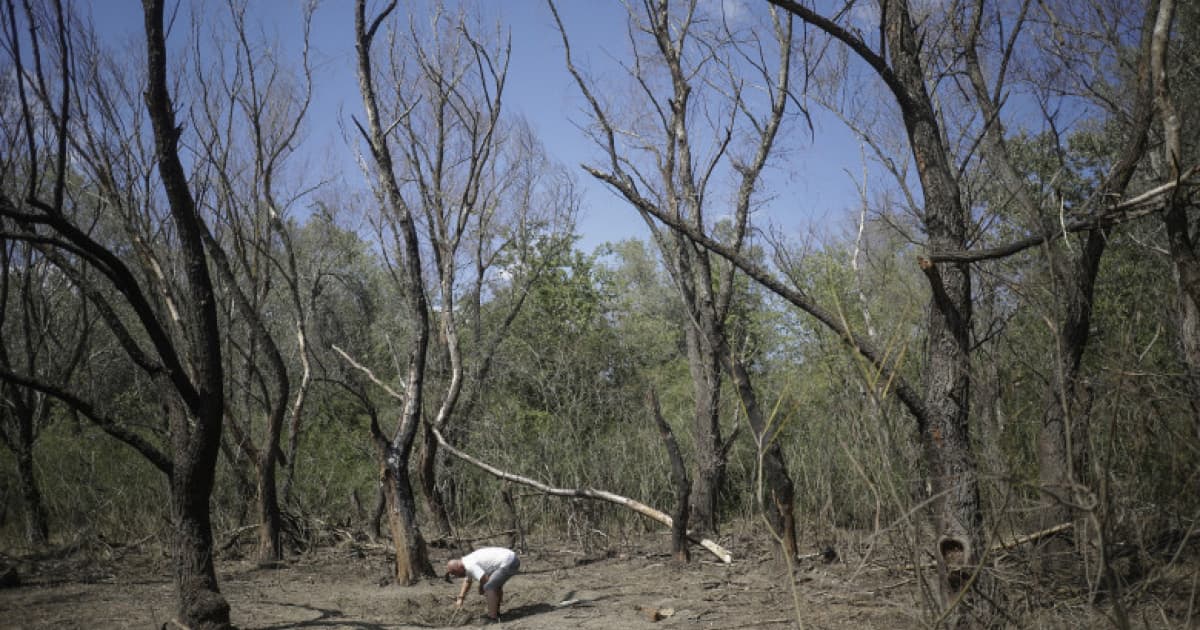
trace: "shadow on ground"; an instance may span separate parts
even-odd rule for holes
[[[503,611],[501,617],[502,621],[512,621],[554,611],[556,609],[553,605],[545,603],[536,603],[516,607]]]

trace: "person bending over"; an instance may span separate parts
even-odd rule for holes
[[[447,575],[464,578],[460,592],[456,600],[456,607],[461,608],[473,580],[479,582],[479,591],[486,599],[488,620],[499,621],[499,610],[503,597],[503,585],[519,570],[520,562],[513,550],[500,547],[484,547],[460,558],[452,559],[447,562]]]

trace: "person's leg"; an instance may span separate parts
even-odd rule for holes
[[[496,588],[489,588],[485,589],[485,596],[487,604],[488,613],[487,614],[491,619],[499,619],[499,611],[503,596],[503,590],[501,586]]]
[[[488,576],[484,592],[488,606],[488,616],[494,619],[499,619],[499,611],[503,597],[503,588],[505,584],[519,569],[520,561],[514,556],[510,561]]]

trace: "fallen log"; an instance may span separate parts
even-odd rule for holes
[[[504,471],[471,456],[457,449],[448,443],[435,424],[430,424],[430,428],[440,446],[452,455],[496,477],[533,488],[545,494],[556,496],[601,500],[621,505],[670,527],[675,523],[670,516],[635,500],[602,490],[588,489],[555,488],[526,477]],[[397,400],[404,400],[403,396],[376,377],[370,369],[360,364],[335,344],[332,349],[339,353],[344,359]],[[732,562],[732,554],[716,543],[707,539],[698,538],[688,532],[687,539],[705,548],[724,563],[728,564]]]
[[[526,477],[502,470],[457,449],[448,443],[437,428],[433,428],[433,433],[440,446],[452,455],[498,478],[533,488],[545,494],[555,496],[601,500],[620,505],[661,523],[668,527],[673,527],[673,520],[669,515],[633,499],[602,490],[587,488],[556,488]],[[688,539],[706,549],[726,564],[733,562],[729,551],[709,539],[698,538],[689,533]]]

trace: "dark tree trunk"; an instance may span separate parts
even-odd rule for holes
[[[202,222],[198,214],[178,152],[179,127],[176,123],[167,80],[167,55],[163,22],[164,4],[162,0],[143,0],[147,51],[147,83],[145,99],[154,134],[159,173],[179,241],[186,283],[183,298],[183,326],[187,333],[192,383],[185,373],[167,373],[183,403],[167,402],[176,411],[171,414],[171,433],[175,462],[172,478],[172,503],[176,528],[175,555],[175,576],[179,600],[179,621],[193,629],[224,628],[230,627],[229,607],[218,588],[213,565],[213,549],[209,507],[219,449],[225,406],[219,329],[215,295],[202,240]]]
[[[719,515],[719,494],[724,483],[726,463],[723,454],[719,421],[721,372],[719,361],[708,348],[712,345],[705,339],[711,339],[705,332],[697,330],[694,325],[689,325],[687,336],[689,363],[692,379],[694,402],[693,426],[695,446],[695,460],[696,475],[692,481],[691,500],[691,520],[694,528],[700,533],[713,534],[718,531]]]
[[[970,266],[965,262],[924,266],[933,293],[927,313],[924,388],[928,419],[919,430],[933,489],[932,509],[938,538],[936,545],[940,592],[944,607],[953,603],[982,558],[984,547],[983,520],[975,458],[971,445],[968,426],[970,397],[970,335],[972,314]],[[919,41],[905,0],[887,2],[884,20],[893,77],[891,88],[898,101],[923,190],[927,247],[932,251],[962,251],[966,246],[967,213],[963,205],[954,171],[941,140],[939,123],[926,88]],[[979,597],[964,600],[968,610],[976,606],[985,619],[989,614]],[[976,584],[987,588],[987,575],[981,575]],[[969,614],[958,616],[958,623],[970,623]]]
[[[437,489],[437,470],[438,448],[437,440],[432,430],[427,424],[423,424],[422,433],[422,447],[419,453],[420,481],[421,493],[428,511],[437,529],[437,533],[439,537],[445,538],[451,536],[451,529],[448,511],[441,492]]]
[[[174,575],[177,592],[177,622],[191,629],[215,630],[230,628],[230,607],[220,591],[215,573],[213,540],[209,502],[214,483],[218,440],[199,439],[204,427],[220,426],[220,405],[205,407],[206,416],[196,417],[186,412],[177,403],[170,403],[175,464],[170,482],[172,518],[174,537],[172,546]],[[197,436],[189,435],[188,424],[197,426]]]
[[[675,487],[676,495],[675,507],[672,516],[672,552],[676,561],[683,563],[690,562],[691,557],[687,538],[688,524],[688,506],[690,483],[678,444],[669,424],[663,418],[656,394],[651,390],[647,396],[654,420],[666,448],[671,465],[671,481]]]
[[[186,627],[196,629],[221,629],[230,627],[230,607],[219,591],[212,554],[213,547],[208,498],[211,488],[206,489],[204,482],[188,478],[177,466],[177,480],[173,483],[172,512],[175,533],[173,545],[174,573],[178,598],[178,620]]]
[[[25,537],[27,543],[34,548],[41,548],[48,544],[49,536],[48,522],[43,500],[36,480],[32,440],[17,445],[16,459],[18,478],[18,484],[24,505]],[[23,426],[21,433],[25,433]]]
[[[408,459],[393,449],[389,449],[384,459],[383,474],[389,528],[395,549],[395,579],[398,584],[406,586],[417,583],[422,577],[431,577],[435,575],[427,554],[425,543],[417,525],[415,496],[407,473]]]

